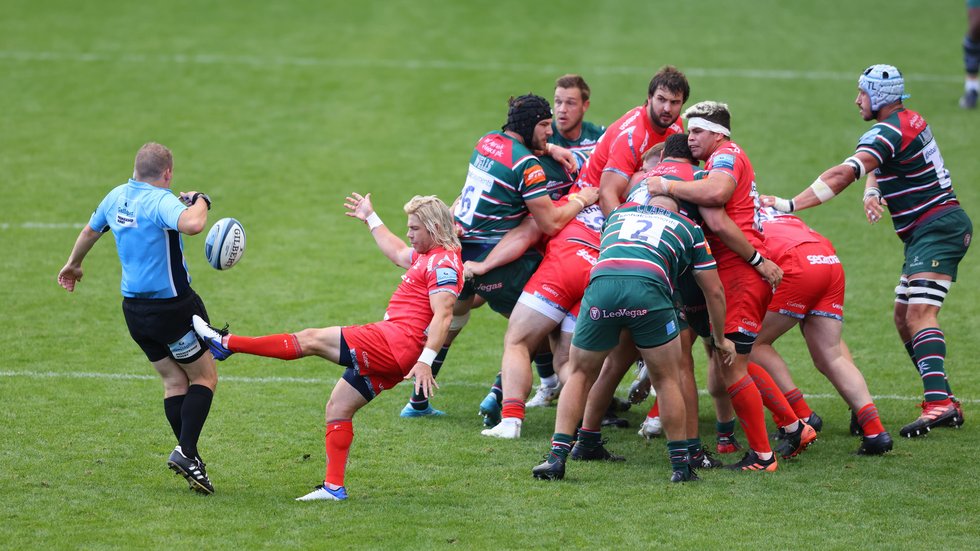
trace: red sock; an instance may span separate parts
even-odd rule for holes
[[[796,414],[801,419],[808,418],[813,413],[804,398],[802,392],[797,388],[795,388],[783,394]]]
[[[647,415],[647,417],[653,418],[655,417],[659,417],[659,405],[657,400],[655,398],[654,402]]]
[[[344,477],[349,451],[353,438],[353,428],[351,419],[334,419],[326,423],[325,440],[325,445],[327,461],[325,479],[325,483],[340,486],[344,486]]]
[[[772,452],[768,439],[763,411],[763,403],[758,389],[750,376],[747,375],[727,389],[750,448],[758,453]]]
[[[776,424],[780,427],[784,427],[798,421],[797,415],[772,378],[765,369],[755,363],[749,362],[748,367],[748,373],[758,388],[764,405],[771,413]]]
[[[525,410],[526,408],[524,400],[512,399],[504,399],[502,405],[502,410],[501,414],[503,418],[517,418],[523,420],[525,417]]]
[[[245,337],[229,334],[226,347],[233,352],[240,352],[249,354],[288,360],[296,359],[302,357],[302,352],[295,334],[288,334],[284,333],[258,337]]]
[[[869,403],[859,409],[857,413],[857,418],[865,435],[874,435],[886,432],[880,420],[876,407],[873,403]]]

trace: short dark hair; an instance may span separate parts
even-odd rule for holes
[[[688,144],[688,134],[674,134],[666,138],[664,145],[664,158],[673,158],[684,159],[690,161],[694,161],[694,156]]]
[[[674,66],[670,65],[666,65],[659,70],[654,76],[650,82],[648,89],[648,97],[652,97],[658,88],[662,87],[673,93],[682,93],[684,103],[689,97],[690,91],[690,87],[685,75]]]
[[[577,88],[580,90],[583,101],[588,101],[590,97],[590,88],[582,76],[575,74],[567,74],[556,79],[555,86],[557,88]]]

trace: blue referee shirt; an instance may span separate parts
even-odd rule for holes
[[[130,179],[127,183],[114,188],[102,201],[91,217],[89,225],[93,230],[100,232],[112,231],[122,266],[121,290],[123,297],[160,299],[178,297],[190,289],[190,277],[184,260],[182,240],[177,225],[180,214],[187,208],[170,190]]]

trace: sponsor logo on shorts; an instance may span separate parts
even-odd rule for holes
[[[787,305],[791,307],[800,309],[805,308],[805,305],[801,303],[795,302],[787,302]]]
[[[592,306],[589,311],[590,317],[594,320],[624,318],[630,318],[634,319],[645,315],[650,311],[647,309],[636,309],[622,308],[614,310],[607,310]]]
[[[939,267],[940,263],[939,261],[934,259],[934,260],[931,261],[931,267],[935,268],[938,267]]]
[[[741,323],[750,328],[754,331],[758,331],[758,323],[754,321],[750,320],[746,318],[742,318]],[[743,328],[740,327],[739,330],[743,332]]]
[[[843,306],[842,304],[834,303],[831,306],[837,310],[843,310]]]
[[[972,235],[968,233],[964,235],[963,244],[964,247],[969,247],[970,243],[971,243]]]
[[[483,283],[475,284],[474,287],[475,291],[480,292],[491,292],[497,290],[502,289],[504,285],[501,281],[497,283]]]
[[[823,265],[840,264],[839,258],[835,255],[808,255],[807,258],[808,262],[812,265]]]

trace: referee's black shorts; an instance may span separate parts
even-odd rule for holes
[[[131,336],[144,352],[150,362],[155,362],[170,357],[181,363],[190,363],[201,357],[207,349],[193,330],[192,316],[196,314],[209,321],[208,315],[202,300],[192,289],[180,297],[166,299],[152,299],[124,298],[122,305],[124,316]]]

